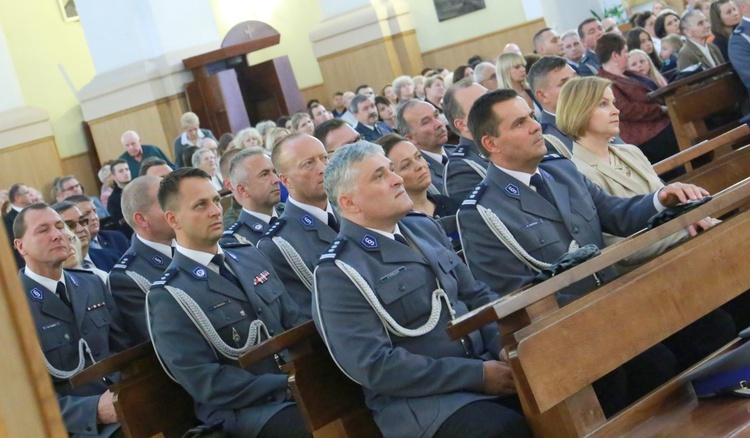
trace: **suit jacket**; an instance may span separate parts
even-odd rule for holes
[[[57,295],[29,277],[21,269],[19,276],[26,295],[44,356],[55,368],[66,371],[74,369],[79,363],[78,343],[81,338],[85,339],[91,349],[94,360],[99,361],[127,348],[132,342],[122,329],[118,313],[115,305],[101,280],[92,272],[81,270],[64,270],[66,290],[72,304],[72,310],[65,305]],[[97,425],[97,400],[109,387],[102,381],[96,381],[79,388],[71,389],[67,380],[52,378],[65,425],[69,434],[74,437],[108,437],[118,429],[119,425]],[[87,366],[91,365],[88,355],[84,354]]]
[[[439,162],[434,159],[426,154],[422,154],[422,156],[425,160],[428,165],[430,171],[432,184],[439,192],[439,194],[445,195],[445,165],[441,162]]]
[[[728,47],[729,58],[735,70],[738,74],[747,89],[750,90],[750,24],[747,20],[743,18],[730,37]]]
[[[476,209],[481,205],[496,214],[523,248],[533,257],[544,262],[552,263],[568,251],[571,241],[575,239],[579,245],[593,244],[600,248],[604,247],[602,232],[623,236],[629,235],[645,227],[649,218],[656,212],[651,195],[638,196],[627,199],[611,196],[580,174],[570,160],[561,158],[544,160],[538,167],[557,205],[552,205],[531,188],[491,164],[488,169],[488,175],[461,207],[458,214],[459,230],[466,260],[475,277],[489,285],[492,290],[503,296],[531,283],[536,273],[515,257],[492,233]],[[566,288],[558,296],[558,300],[564,302],[582,295],[596,287],[595,278],[588,277]],[[597,273],[602,282],[612,278],[617,274],[612,267]]]
[[[686,39],[684,46],[678,53],[678,60],[677,67],[679,71],[697,63],[701,63],[704,69],[708,69],[721,64],[725,62],[724,58],[718,48],[713,43],[707,43],[707,47],[715,65],[712,66],[709,61],[694,42],[689,39]]]
[[[595,53],[591,50],[587,49],[579,65],[577,70],[580,76],[584,77],[589,76],[596,76],[598,72],[601,68],[601,65]]]
[[[3,220],[6,231],[16,264],[19,269],[25,267],[25,262],[23,258],[20,254],[15,248],[14,244],[13,223],[15,219],[18,214],[18,212],[11,208],[7,214],[3,216]]]
[[[375,420],[385,437],[431,437],[444,421],[461,406],[486,397],[480,394],[483,384],[482,360],[495,357],[499,350],[498,334],[494,323],[472,333],[464,349],[461,342],[450,340],[444,328],[450,318],[448,310],[442,300],[440,320],[432,331],[417,337],[392,336],[385,328],[379,317],[354,284],[333,261],[340,260],[353,267],[373,290],[379,302],[397,323],[404,327],[415,328],[424,325],[431,311],[431,295],[438,285],[446,291],[457,317],[496,298],[486,285],[475,281],[434,221],[419,213],[409,215],[399,222],[400,233],[411,241],[416,250],[346,220],[342,221],[341,231],[334,243],[322,258],[315,272],[316,283],[313,318],[335,361],[350,378],[363,386],[367,406],[373,411]]]
[[[290,243],[298,252],[308,269],[312,272],[319,257],[328,247],[335,238],[337,233],[325,223],[321,223],[311,215],[291,202],[287,202],[283,213],[258,242],[257,247],[268,257],[290,295],[299,306],[301,312],[307,319],[311,319],[311,293],[296,274],[276,245],[271,239],[276,236],[281,237]]]
[[[210,268],[196,262],[177,251],[171,263],[160,280],[153,284],[146,298],[154,347],[168,370],[195,400],[195,412],[198,419],[208,425],[224,419],[224,430],[234,436],[256,436],[268,420],[281,409],[292,404],[286,401],[287,379],[271,357],[245,370],[219,353],[204,337],[165,286],[171,286],[182,290],[192,298],[206,315],[224,343],[234,348],[242,347],[246,343],[250,322],[261,319],[272,336],[280,333],[298,323],[299,314],[297,307],[287,294],[283,284],[264,255],[252,246],[239,245],[225,252],[225,262],[236,275],[243,289],[239,288]],[[286,359],[286,353],[281,353],[282,360]]]
[[[553,136],[560,140],[569,150],[572,150],[573,142],[569,137],[560,131],[556,124],[556,116],[546,111],[543,111],[541,119],[539,121],[542,127],[543,134]],[[547,145],[548,153],[557,153],[557,151],[548,144]]]
[[[580,172],[592,182],[612,195],[626,198],[655,192],[664,186],[645,155],[635,146],[623,144],[609,144],[610,153],[618,157],[623,163],[629,167],[633,175],[629,177],[609,164],[602,161],[578,143],[574,143],[572,161]],[[670,247],[686,239],[689,235],[687,231],[683,230],[649,247],[634,254],[617,264],[622,270],[643,263],[665,251]],[[619,237],[604,232],[604,241],[606,246],[610,246],[623,239]]]
[[[255,216],[247,213],[244,209],[242,209],[236,222],[224,231],[220,244],[224,244],[233,241],[239,241],[245,239],[254,245],[256,245],[265,232],[270,228],[269,224]]]
[[[467,161],[474,162],[482,168],[486,169],[489,161],[479,154],[476,144],[471,140],[461,137],[458,146],[450,156],[448,162],[445,166],[444,175],[444,188],[447,196],[459,203],[462,202],[475,186],[480,183],[484,176],[475,170]]]
[[[366,141],[373,142],[385,135],[394,132],[392,128],[387,124],[383,122],[377,121],[373,130],[361,123],[356,123],[355,130],[363,136]]]
[[[620,111],[620,136],[624,142],[638,146],[649,140],[655,136],[670,124],[669,117],[663,113],[659,104],[649,100],[646,96],[651,90],[643,83],[635,79],[613,75],[602,69],[598,76],[612,80],[612,90],[616,100],[615,105]]]
[[[96,267],[107,273],[110,272],[119,259],[116,252],[105,249],[89,248],[89,255],[92,261]]]
[[[122,316],[124,326],[134,340],[138,343],[148,341],[149,337],[145,315],[145,299],[150,286],[141,286],[131,275],[136,274],[144,278],[150,283],[157,281],[162,275],[171,262],[171,258],[148,246],[135,236],[130,248],[109,273],[109,284],[112,295]]]
[[[182,158],[183,152],[187,147],[192,145],[189,143],[182,143],[182,133],[176,137],[173,143],[173,148],[175,163],[176,167],[183,167],[187,165],[191,165],[193,163],[184,163]],[[207,137],[212,139],[218,142],[217,140],[211,131],[207,129],[200,129],[200,131],[203,135],[203,138]]]
[[[130,244],[124,234],[118,231],[104,230],[100,230],[97,237],[97,242],[101,245],[102,249],[106,249],[116,253],[119,259],[130,248]]]

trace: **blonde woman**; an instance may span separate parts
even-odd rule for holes
[[[629,52],[628,65],[628,71],[634,73],[638,76],[634,78],[642,81],[653,90],[666,86],[668,84],[665,78],[661,75],[648,54],[640,49],[634,49]]]
[[[233,145],[232,149],[247,149],[251,147],[262,147],[263,143],[263,138],[259,131],[255,128],[250,127],[240,130],[232,141]]]
[[[557,125],[560,130],[574,140],[571,159],[581,173],[594,183],[613,195],[627,198],[654,192],[664,186],[648,160],[638,147],[626,144],[611,144],[610,139],[619,133],[619,111],[614,105],[614,95],[610,80],[597,77],[573,78],[565,84],[560,93],[557,109]],[[695,234],[695,228],[692,226],[686,230],[676,233],[620,262],[618,268],[628,270],[660,254],[670,247],[686,239],[689,234]],[[607,247],[623,239],[604,233],[604,240]],[[704,219],[696,225],[703,229],[709,228],[714,223],[709,219]]]
[[[276,127],[271,130],[268,135],[266,144],[265,148],[269,153],[272,152],[274,144],[279,140],[291,134],[291,131],[285,128],[281,127]]]
[[[414,82],[411,77],[404,75],[396,78],[393,82],[393,90],[397,97],[398,102],[409,100],[414,98],[415,87]]]
[[[512,52],[510,53],[504,53],[499,57],[496,65],[498,84],[498,89],[512,89],[516,91],[519,96],[523,98],[534,112],[535,117],[538,119],[542,116],[542,107],[536,102],[527,80],[526,61],[524,57]]]

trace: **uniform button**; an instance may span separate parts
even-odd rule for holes
[[[577,227],[573,227],[572,232],[574,233],[572,234],[577,234],[579,232],[579,228]]]
[[[545,243],[545,239],[541,238],[540,237],[539,242],[540,244],[544,244]]]
[[[399,287],[399,291],[403,291],[401,292],[405,291],[406,287],[404,285],[400,285]]]
[[[261,314],[262,313],[262,309],[260,308],[257,309],[257,314]]]
[[[230,318],[228,315],[226,318],[227,321],[231,319]]]
[[[87,431],[91,431],[93,429],[89,426],[88,426],[84,429]]]
[[[274,335],[274,331],[272,328],[270,331],[269,329],[269,334],[272,335]]]
[[[64,339],[66,340],[70,340],[70,335],[66,333],[65,335],[64,333]]]

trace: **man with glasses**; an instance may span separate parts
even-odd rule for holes
[[[69,197],[84,194],[84,188],[74,175],[68,175],[57,179],[54,181],[55,195],[55,201],[59,202]],[[98,217],[102,219],[107,218],[110,216],[106,208],[102,203],[100,199],[96,197],[89,197],[95,206]]]
[[[13,246],[13,223],[16,217],[23,208],[31,204],[28,187],[24,184],[18,183],[13,185],[12,185],[8,191],[8,200],[10,203],[10,209],[8,213],[2,217],[11,246]],[[25,264],[23,259],[16,250],[13,251],[17,266],[21,269]]]
[[[103,250],[111,253],[118,259],[123,256],[130,246],[123,233],[116,231],[108,231],[100,229],[100,222],[94,202],[88,197],[82,194],[67,197],[64,201],[73,202],[81,212],[88,220],[88,227],[90,235],[90,246],[91,250]]]
[[[89,223],[89,219],[83,215],[73,202],[63,201],[50,206],[57,212],[63,220],[68,228],[75,233],[81,244],[82,253],[81,256],[81,264],[83,269],[91,271],[101,276],[106,280],[107,274],[117,262],[118,259],[111,253],[100,250],[91,250],[90,245],[91,238],[88,227]]]

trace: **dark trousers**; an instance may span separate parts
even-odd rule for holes
[[[667,126],[655,136],[638,146],[648,159],[650,163],[654,164],[670,157],[680,151],[679,147],[672,125]],[[684,167],[679,167],[660,176],[665,181],[669,181],[685,173]]]
[[[716,309],[664,340],[663,343],[677,356],[677,371],[680,372],[711,354],[736,337],[737,331],[731,316],[722,309]]]
[[[257,438],[299,438],[312,437],[312,435],[305,427],[304,422],[300,414],[297,406],[293,405],[285,408],[278,412],[264,425]]]
[[[460,408],[445,420],[433,437],[438,438],[449,438],[460,437],[464,438],[517,437],[532,437],[531,431],[520,413],[520,404],[517,397],[512,396],[476,401],[468,404]]]

